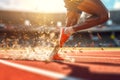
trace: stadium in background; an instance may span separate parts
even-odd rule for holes
[[[40,30],[38,31],[45,30],[43,31],[45,34],[46,27],[44,26],[47,26],[47,29],[52,30],[57,26],[57,28],[58,28],[65,25],[65,13],[63,13],[67,10],[65,9],[63,0],[0,0],[0,16],[1,14],[0,21],[0,29],[1,31],[5,29],[10,30],[17,29],[21,30],[27,28],[26,30],[32,29],[33,30]],[[120,31],[120,15],[119,17],[120,11],[120,0],[102,0],[105,5],[110,11],[111,15],[110,19],[106,23],[96,27],[91,28],[91,29],[80,31],[80,35],[78,34],[73,35],[70,39],[66,44],[65,46],[71,46],[70,44],[73,36],[76,41],[76,42],[71,44],[73,46],[77,44],[78,44],[83,47],[83,46],[87,47],[94,46],[105,46],[103,47],[110,46],[114,47],[119,46],[120,46],[120,35],[119,37]],[[27,35],[25,36],[29,37],[31,36]],[[56,30],[57,29],[53,30],[56,31]],[[9,32],[6,33],[9,34]],[[84,33],[84,37],[83,35]],[[36,29],[33,29],[34,28]],[[83,36],[80,36],[81,35]],[[29,39],[28,40],[29,42]]]

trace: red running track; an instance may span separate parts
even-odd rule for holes
[[[112,51],[106,50],[108,51],[100,50],[102,51],[97,50],[91,51],[93,50],[87,51],[86,50],[84,51],[79,52],[73,51],[73,52],[68,54],[70,58],[71,57],[72,57],[76,59],[76,62],[74,63],[69,63],[51,62],[49,63],[37,61],[33,61],[17,60],[6,60],[0,59],[0,80],[120,80],[120,51]]]

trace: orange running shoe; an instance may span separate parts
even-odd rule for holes
[[[52,60],[64,60],[63,56],[62,58],[58,53],[54,55]]]
[[[59,41],[60,47],[62,47],[66,41],[67,41],[70,36],[70,35],[65,33],[65,28],[61,28],[60,31],[60,36]]]
[[[75,62],[75,59],[73,58],[68,58],[67,55],[55,54],[52,59],[54,61],[62,61],[71,62]]]

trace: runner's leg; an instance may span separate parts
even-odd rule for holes
[[[73,11],[68,11],[67,14],[66,23],[66,27],[70,27],[71,26],[76,25],[80,17],[81,13],[80,13]]]
[[[87,19],[84,23],[80,24],[74,26],[73,28],[75,32],[79,30],[85,29],[98,25],[103,23],[107,21],[109,17],[108,11],[101,1],[99,0],[84,0],[78,5],[78,9],[80,9],[80,10],[85,12],[91,14],[92,16],[88,18]]]

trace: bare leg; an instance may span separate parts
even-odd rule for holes
[[[78,5],[78,9],[80,9],[80,10],[90,14],[93,15],[87,19],[84,23],[80,24],[74,26],[73,28],[75,32],[79,30],[85,29],[98,25],[103,23],[107,21],[109,17],[108,11],[107,10],[100,0],[83,0],[83,2],[82,2]]]
[[[77,22],[79,19],[81,14],[80,14],[77,12],[72,11],[68,11],[67,13],[66,26],[67,27],[69,27],[77,24]]]
[[[109,17],[108,12],[108,11],[100,0],[83,0],[79,2],[79,0],[77,1],[80,3],[76,4],[76,2],[77,0],[75,2],[73,1],[75,0],[65,0],[65,2],[69,2],[67,3],[66,4],[66,8],[68,8],[67,16],[67,20],[65,21],[67,21],[66,26],[67,28],[62,29],[61,33],[60,42],[61,47],[69,37],[69,36],[77,31],[89,28],[103,23],[107,21]],[[81,13],[77,13],[83,11],[92,15],[91,17],[87,18],[87,20],[84,20],[86,21],[80,24],[77,24],[79,17],[80,19]],[[71,10],[71,8],[72,4],[74,6],[72,8],[76,9],[75,10]],[[70,4],[70,5],[67,5],[68,3],[70,3]],[[71,4],[72,2],[73,2],[75,3]]]

